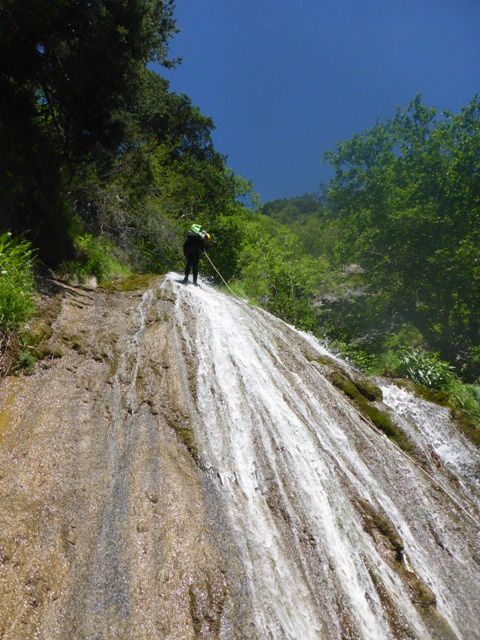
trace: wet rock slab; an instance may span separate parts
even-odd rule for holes
[[[163,301],[157,286],[147,292],[107,293],[72,292],[62,295],[49,337],[42,347],[44,356],[31,377],[9,377],[0,383],[0,637],[4,640],[43,638],[51,640],[89,639],[218,638],[220,627],[228,628],[229,596],[221,559],[211,542],[210,526],[205,517],[204,491],[199,471],[180,434],[190,428],[190,392],[177,374],[175,334],[172,324],[172,302]]]
[[[32,376],[10,377],[0,381],[0,639],[5,640],[180,640],[187,639],[390,640],[475,640],[477,632],[476,610],[480,610],[480,552],[476,528],[454,501],[415,466],[422,463],[476,518],[480,517],[467,470],[475,468],[479,456],[462,445],[453,427],[428,422],[427,409],[421,426],[415,424],[417,405],[392,406],[391,392],[382,388],[397,439],[402,437],[421,453],[416,464],[366,419],[361,410],[380,410],[381,389],[352,371],[314,340],[264,312],[221,294],[203,283],[201,288],[182,287],[172,276],[91,292],[71,287],[56,294],[51,326],[39,328],[38,353],[41,358]],[[454,451],[463,452],[464,464],[445,466],[440,449],[436,465],[430,464],[429,452],[447,431]]]

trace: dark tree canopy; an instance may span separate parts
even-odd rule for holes
[[[31,1],[7,0],[3,5],[0,26],[0,69],[5,103],[12,95],[27,102],[43,121],[44,127],[67,157],[78,158],[99,147],[114,149],[122,140],[123,130],[121,114],[132,108],[137,96],[143,67],[151,59],[170,65],[167,56],[168,40],[176,30],[172,2],[132,0],[109,0],[86,2],[82,0]]]
[[[66,204],[62,196],[62,173],[76,171],[71,167],[81,160],[109,164],[125,141],[129,113],[135,108],[142,85],[145,64],[151,59],[171,65],[167,57],[169,39],[176,30],[172,1],[144,0],[107,0],[86,2],[82,0],[4,0],[0,12],[0,162],[1,196],[0,209],[4,223],[15,229],[27,229],[43,249],[49,237],[51,261],[61,258],[66,249],[61,240],[65,238]]]

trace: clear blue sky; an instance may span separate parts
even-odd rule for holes
[[[428,105],[457,110],[480,91],[480,0],[301,0],[295,3],[290,0],[177,0],[176,16],[181,31],[171,43],[171,54],[183,56],[183,63],[172,72],[159,69],[169,80],[174,91],[187,93],[203,112],[213,118],[217,127],[214,137],[217,148],[228,157],[228,166],[251,180],[264,201],[316,190],[319,182],[328,180],[331,171],[322,161],[323,152],[354,133],[374,125],[376,119],[392,115],[396,106],[405,106],[419,91]]]

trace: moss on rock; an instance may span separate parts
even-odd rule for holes
[[[190,427],[181,427],[175,429],[177,433],[181,440],[195,460],[197,459],[198,455],[197,448],[196,448],[194,432]]]
[[[337,371],[332,371],[328,377],[331,382],[338,388],[342,391],[350,398],[355,401],[359,401],[362,395],[352,380],[351,380],[344,375]]]
[[[364,403],[361,408],[374,424],[378,428],[388,437],[397,444],[400,448],[409,453],[413,451],[413,446],[403,433],[392,420],[387,412],[383,411],[368,403]]]
[[[411,452],[413,449],[412,445],[403,433],[392,420],[387,412],[381,410],[374,406],[360,390],[354,381],[335,371],[329,375],[330,381],[353,401],[362,414],[367,418],[388,437],[406,452]],[[371,396],[377,395],[372,392]]]
[[[371,381],[366,378],[355,377],[355,385],[366,399],[372,401],[376,401],[381,402],[383,399],[383,395],[381,389],[375,384]]]
[[[361,513],[364,521],[365,530],[371,535],[375,529],[387,540],[395,554],[395,560],[402,563],[404,547],[402,539],[391,522],[387,518],[376,511],[373,508],[366,500],[358,499],[358,503],[361,509]]]

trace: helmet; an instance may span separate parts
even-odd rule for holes
[[[190,230],[191,232],[196,234],[200,234],[204,231],[203,227],[199,224],[195,224],[192,224]]]

